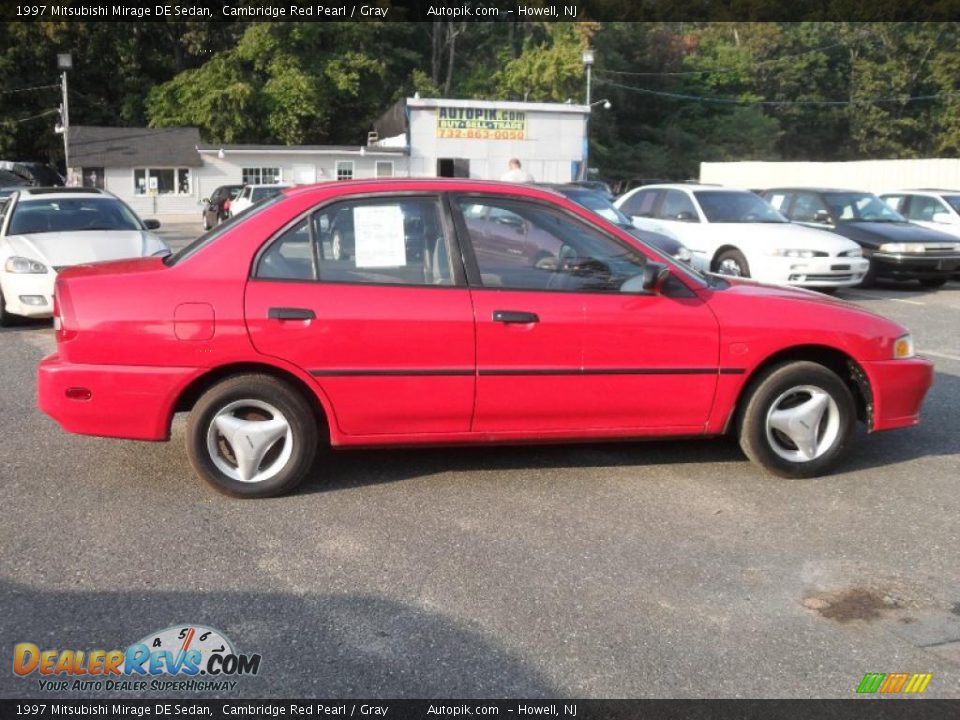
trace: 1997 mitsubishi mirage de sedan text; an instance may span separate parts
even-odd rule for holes
[[[39,366],[39,406],[70,432],[146,440],[168,440],[174,413],[188,410],[187,451],[196,472],[224,493],[246,497],[271,496],[290,490],[312,471],[317,447],[528,442],[736,434],[746,455],[777,476],[806,477],[823,473],[842,457],[858,418],[874,431],[914,425],[933,374],[930,362],[916,356],[906,328],[859,308],[805,290],[766,286],[752,281],[700,275],[555,192],[521,185],[459,180],[383,180],[343,182],[291,189],[215,229],[169,258],[146,258],[70,268],[58,276],[55,297],[57,350]],[[344,213],[352,214],[352,249],[335,257],[333,235]]]

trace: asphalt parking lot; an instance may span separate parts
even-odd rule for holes
[[[69,436],[35,408],[35,365],[55,345],[49,322],[0,331],[2,378],[0,526],[0,630],[7,648],[24,641],[51,648],[120,648],[171,624],[199,623],[222,630],[243,652],[263,655],[260,675],[241,679],[231,696],[512,697],[851,697],[865,672],[933,672],[926,697],[960,697],[960,320],[960,282],[937,291],[895,285],[840,293],[842,297],[905,323],[938,369],[920,427],[859,438],[848,462],[830,478],[790,481],[764,476],[727,440],[537,447],[369,451],[337,453],[327,459],[329,482],[311,481],[292,497],[246,502],[221,497],[195,478],[185,458],[182,417],[167,445]],[[41,697],[36,678],[19,678],[0,672],[0,697]],[[177,247],[198,228],[184,225],[163,229]]]

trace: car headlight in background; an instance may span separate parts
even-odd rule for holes
[[[5,271],[10,273],[27,274],[40,274],[47,273],[48,269],[43,263],[24,257],[13,256],[7,259],[4,266]]]
[[[683,262],[689,263],[692,259],[692,254],[690,250],[685,246],[681,246],[673,256],[677,260]]]
[[[847,257],[858,258],[863,256],[862,248],[856,248],[854,249],[848,250],[841,253],[840,254],[841,257]]]
[[[804,249],[778,248],[773,250],[773,255],[777,257],[798,258],[802,258],[804,259],[816,257],[827,257],[827,253],[823,252]]]
[[[152,253],[151,257],[164,257],[168,256],[172,254],[171,250],[168,248],[164,248],[153,253]]]
[[[893,355],[894,359],[905,359],[914,357],[915,353],[915,347],[912,335],[908,334],[895,339],[893,347]]]
[[[922,243],[885,243],[880,245],[879,252],[886,253],[923,253],[926,249]]]

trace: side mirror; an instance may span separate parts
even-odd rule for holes
[[[676,220],[684,222],[693,222],[697,219],[695,214],[689,211],[682,211],[675,216]]]
[[[956,217],[949,213],[945,212],[937,212],[932,217],[932,222],[943,224],[958,224],[960,221]]]
[[[202,201],[202,203],[208,204],[210,203],[210,199],[208,198],[203,198]]]
[[[814,222],[824,224],[829,224],[831,220],[829,212],[825,210],[818,210],[815,214],[814,218]]]
[[[670,275],[669,267],[665,264],[651,261],[647,261],[642,274],[643,280],[643,289],[648,292],[659,292]]]
[[[670,272],[667,265],[649,260],[645,265],[643,271],[625,281],[620,287],[620,293],[659,293],[663,285],[670,276]]]
[[[154,230],[158,229],[162,226],[159,220],[153,219],[145,219],[144,224],[145,228],[149,230]]]

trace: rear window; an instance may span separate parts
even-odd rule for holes
[[[239,223],[258,214],[283,198],[282,194],[276,196],[248,209],[239,215],[232,217],[200,236],[195,240],[175,253],[166,257],[163,261],[169,266],[173,266],[215,240],[224,233]]]

